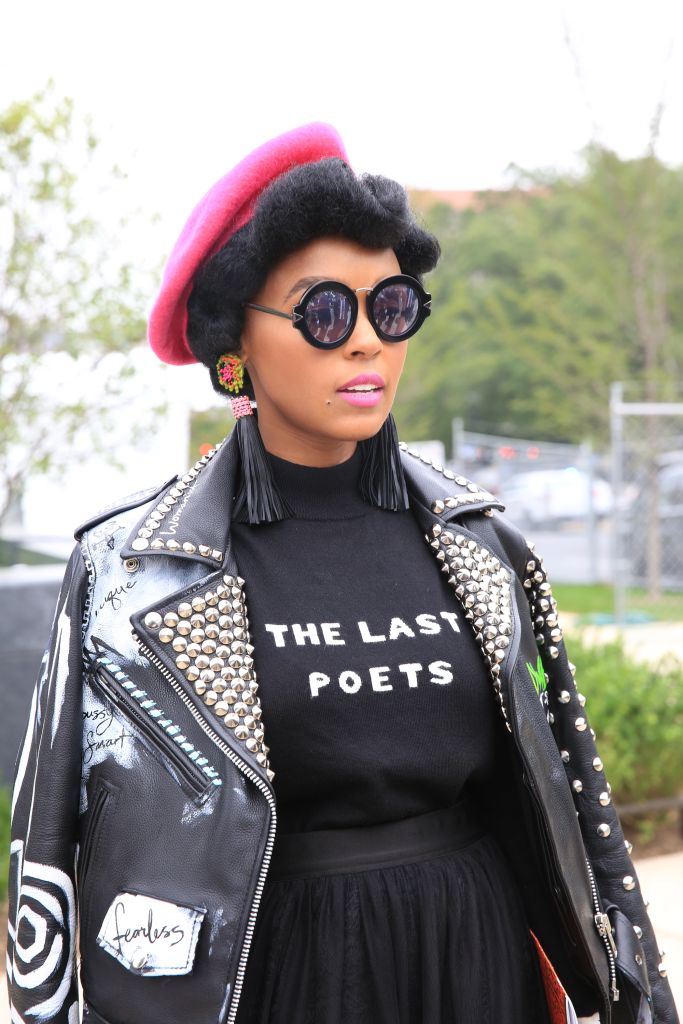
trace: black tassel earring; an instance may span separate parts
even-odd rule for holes
[[[397,433],[394,418],[390,413],[379,432],[371,438],[360,443],[361,450],[363,454],[363,463],[359,485],[361,493],[365,500],[381,508],[393,511],[403,511],[409,508],[407,488],[402,465]]]
[[[279,493],[274,482],[263,443],[248,394],[239,394],[244,384],[244,366],[239,357],[232,355],[222,355],[216,365],[218,380],[222,386],[235,395],[230,401],[233,415],[236,420],[235,428],[241,460],[241,480],[236,494],[233,517],[237,522],[246,519],[251,524],[269,523],[287,518],[292,514]]]

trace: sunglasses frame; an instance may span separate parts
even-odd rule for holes
[[[368,318],[376,334],[381,340],[391,343],[398,343],[406,340],[416,333],[431,312],[431,294],[424,289],[418,280],[408,275],[398,274],[385,278],[372,288],[360,288],[355,291],[341,282],[330,280],[318,281],[306,290],[300,300],[292,309],[291,314],[257,304],[246,302],[245,306],[256,310],[289,319],[294,327],[302,333],[306,341],[313,346],[322,350],[329,350],[337,348],[346,343],[353,333],[357,322],[359,302],[356,292],[366,292],[366,310]],[[348,330],[343,337],[332,343],[320,342],[311,333],[306,325],[305,316],[306,306],[315,295],[324,290],[333,290],[341,293],[347,297],[351,305],[352,315]],[[383,289],[394,284],[409,284],[419,297],[419,307],[415,322],[408,331],[398,337],[389,335],[380,329],[373,316],[373,303]]]

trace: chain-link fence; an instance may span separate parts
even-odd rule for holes
[[[642,387],[614,383],[611,396],[612,477],[615,498],[614,563],[615,613],[619,622],[636,621],[640,618],[683,619],[683,390],[679,401],[657,402],[644,400]]]
[[[596,454],[590,446],[543,442],[478,433],[467,430],[461,419],[453,422],[453,465],[501,498],[506,506],[506,514],[536,545],[543,557],[555,582],[576,583],[610,582],[612,550],[610,530],[613,498],[608,457]]]

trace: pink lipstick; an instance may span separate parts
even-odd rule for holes
[[[382,397],[385,383],[382,377],[376,374],[360,374],[347,382],[336,391],[347,403],[362,407],[371,407],[376,405]]]

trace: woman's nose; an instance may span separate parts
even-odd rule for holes
[[[377,355],[382,349],[382,341],[375,331],[367,316],[367,312],[361,304],[354,329],[346,345],[348,356],[358,356],[369,357]]]

